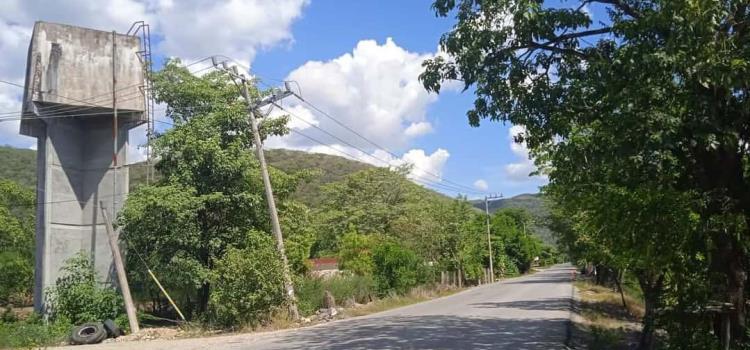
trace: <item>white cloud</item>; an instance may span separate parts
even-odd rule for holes
[[[308,0],[226,0],[222,1],[198,0],[182,0],[180,1],[160,1],[153,8],[154,17],[158,32],[164,37],[159,47],[161,52],[191,60],[214,54],[223,54],[236,59],[247,65],[252,61],[258,50],[271,47],[283,43],[292,43],[291,24],[302,15],[302,11]]]
[[[361,40],[352,51],[328,61],[309,61],[291,72],[287,79],[296,81],[300,85],[303,98],[331,115],[341,123],[355,130],[378,145],[392,150],[405,148],[411,140],[432,131],[432,126],[426,118],[426,107],[438,98],[428,93],[417,79],[422,70],[422,62],[433,54],[419,54],[410,52],[400,47],[390,37],[382,45],[373,40]],[[376,147],[327,118],[320,116],[318,120],[320,127],[333,133],[355,146],[371,151]],[[285,142],[293,146],[311,146],[315,143],[298,136],[290,135]],[[325,142],[335,143],[332,139]]]
[[[413,164],[409,177],[416,181],[441,182],[443,169],[450,155],[448,151],[440,148],[429,154],[424,149],[409,149],[397,158],[391,153],[408,147],[411,141],[434,130],[426,115],[427,106],[438,98],[426,92],[418,80],[423,60],[434,55],[413,53],[401,48],[390,37],[382,45],[373,40],[361,40],[351,52],[327,61],[309,61],[291,72],[287,78],[299,84],[303,98],[329,114],[335,121],[303,103],[290,100],[290,107],[283,107],[291,112],[290,127],[294,130],[302,132],[313,140],[295,133],[280,137],[269,138],[264,145],[273,148],[286,148],[341,156],[379,166],[393,167],[408,164]],[[288,114],[283,111],[275,110],[270,116]],[[351,132],[347,128],[355,130],[359,135]],[[373,142],[365,141],[359,134]],[[308,123],[302,122],[297,119],[305,119]],[[323,130],[313,128],[310,123]]]
[[[413,168],[409,176],[413,179],[433,181],[442,181],[442,175],[443,169],[450,155],[447,150],[440,148],[428,156],[423,149],[413,149],[406,152],[399,160],[395,161],[413,165]]]
[[[489,187],[487,182],[483,179],[477,179],[473,184],[475,188],[481,191],[484,191],[488,190]]]
[[[432,132],[433,130],[431,123],[427,122],[419,122],[417,123],[413,123],[406,128],[404,132],[407,137],[414,137],[423,135]]]
[[[511,151],[518,159],[517,161],[505,165],[504,170],[506,177],[512,182],[522,182],[543,179],[546,177],[537,175],[531,176],[529,174],[537,170],[537,169],[529,154],[529,151],[525,143],[517,143],[514,139],[517,135],[525,133],[525,129],[523,126],[513,125],[509,130],[508,137],[510,141],[510,147]]]

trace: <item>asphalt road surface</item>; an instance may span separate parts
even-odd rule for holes
[[[496,283],[477,287],[446,297],[366,316],[341,320],[305,328],[273,332],[167,341],[127,342],[75,347],[79,349],[178,349],[182,350],[203,349],[443,349],[563,349],[571,313],[570,309],[573,290],[570,276],[575,269],[569,265],[558,265],[533,275],[510,279]]]

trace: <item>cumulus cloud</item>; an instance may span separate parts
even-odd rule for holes
[[[159,33],[163,38],[159,46],[160,51],[167,54],[191,60],[214,54],[224,54],[249,65],[259,50],[272,47],[280,44],[292,42],[291,26],[301,15],[307,0],[233,0],[217,1],[195,0],[167,1],[163,0],[157,2],[151,11]]]
[[[473,186],[477,189],[481,191],[485,191],[488,190],[489,187],[487,182],[483,179],[477,179],[473,184]]]
[[[433,131],[432,125],[428,122],[419,122],[417,123],[413,123],[406,128],[404,132],[407,137],[414,137],[423,135],[429,133]]]
[[[529,154],[529,151],[525,143],[517,143],[514,139],[516,136],[525,132],[524,126],[514,125],[509,130],[508,137],[510,141],[510,147],[511,151],[518,159],[517,161],[505,165],[504,170],[506,177],[513,182],[522,182],[543,179],[544,176],[535,175],[531,177],[531,173],[537,170],[535,165]]]
[[[361,40],[351,52],[327,61],[309,61],[291,72],[287,78],[299,83],[303,98],[334,117],[341,123],[356,130],[362,135],[380,146],[390,149],[403,149],[415,138],[431,132],[433,127],[426,117],[426,109],[429,104],[436,101],[437,97],[428,93],[417,79],[422,70],[422,62],[433,54],[421,54],[410,52],[398,46],[390,37],[382,45],[373,40]],[[335,133],[357,147],[372,150],[373,145],[347,130],[328,118],[318,117],[320,127]],[[290,135],[286,141],[290,146],[313,145],[311,141],[298,136]],[[295,103],[302,108],[311,109],[303,104]]]
[[[283,107],[288,111],[274,110],[271,116],[290,114],[290,128],[304,133],[307,137],[295,132],[283,137],[271,137],[265,145],[272,148],[286,148],[342,156],[375,165],[392,167],[411,164],[410,178],[417,181],[441,182],[443,169],[450,155],[448,151],[440,148],[430,153],[422,149],[408,149],[409,142],[434,130],[426,115],[426,108],[438,98],[426,92],[418,80],[424,60],[436,54],[430,53],[422,54],[410,52],[402,48],[389,38],[382,45],[373,40],[361,40],[352,51],[327,61],[309,61],[291,72],[286,79],[298,82],[304,99],[327,113],[333,120],[305,103],[291,100],[289,106]],[[395,157],[392,152],[407,149],[400,157]]]

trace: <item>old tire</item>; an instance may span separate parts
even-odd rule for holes
[[[107,333],[108,337],[115,338],[119,337],[119,336],[123,335],[123,333],[121,329],[117,326],[113,320],[109,319],[108,319],[103,322],[103,325]]]
[[[92,344],[96,344],[101,342],[107,338],[107,332],[102,323],[97,322],[93,323],[87,323],[73,328],[70,337],[70,343],[74,345]]]

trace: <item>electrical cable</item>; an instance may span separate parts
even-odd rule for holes
[[[369,157],[377,160],[381,162],[387,166],[391,166],[391,162],[375,156],[367,152],[361,148],[354,145],[344,140],[322,128],[307,121],[290,111],[279,105],[274,103],[273,104],[293,117],[301,121],[314,128],[323,132],[328,135],[345,144],[359,151],[363,154]],[[467,190],[461,187],[448,184],[440,183],[434,180],[430,180],[422,178],[419,179],[422,181],[428,181],[433,182],[442,186],[448,188],[456,192],[470,193],[477,194],[484,194],[484,192],[480,192],[472,189],[471,190]],[[415,167],[415,169],[420,170],[420,169]],[[432,175],[438,178],[440,178],[435,175]]]

